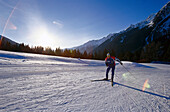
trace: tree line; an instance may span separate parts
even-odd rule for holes
[[[158,38],[153,41],[147,45],[144,45],[146,46],[140,48],[135,51],[125,51],[121,52],[118,54],[113,50],[115,49],[110,48],[110,50],[106,49],[103,50],[105,51],[102,51],[94,52],[94,59],[98,59],[103,60],[106,58],[106,55],[108,52],[112,55],[110,56],[115,56],[121,60],[128,61],[143,63],[148,63],[156,61],[159,61],[167,63],[170,62],[170,41],[169,37],[165,36],[161,38]]]
[[[54,50],[50,47],[45,47],[45,48],[41,46],[30,47],[29,45],[25,45],[24,43],[20,44],[11,44],[10,42],[6,41],[7,42],[2,42],[1,47],[0,45],[0,50],[12,51],[17,52],[24,52],[28,53],[43,54],[47,55],[60,56],[66,57],[79,58],[88,59],[92,59],[93,57],[92,53],[87,53],[85,50],[82,54],[79,50],[73,49],[60,49],[60,47],[59,47]]]
[[[159,39],[145,46],[145,47],[133,52],[128,51],[117,54],[115,52],[113,48],[110,52],[106,49],[103,51],[88,53],[85,50],[83,53],[78,50],[74,49],[60,49],[60,47],[59,47],[54,50],[49,47],[43,48],[45,47],[39,46],[31,47],[28,45],[23,44],[25,43],[19,44],[13,44],[13,45],[9,42],[3,42],[0,47],[1,50],[5,50],[9,51],[20,52],[32,53],[50,55],[57,56],[70,57],[75,58],[92,59],[103,60],[106,58],[106,54],[109,52],[112,56],[116,56],[117,57],[121,60],[124,60],[136,62],[146,62],[159,61],[163,61],[170,62],[170,44],[169,46],[170,40],[168,39]]]

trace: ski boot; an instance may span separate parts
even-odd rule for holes
[[[104,78],[103,80],[108,80],[108,78]]]
[[[111,85],[113,88],[113,79],[111,79]]]

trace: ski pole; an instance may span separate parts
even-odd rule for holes
[[[125,69],[136,79],[138,78],[134,77],[136,76],[132,74],[127,68],[122,65],[124,68]]]
[[[125,65],[122,65],[124,68],[125,69],[133,76],[133,75],[128,69],[123,66]]]

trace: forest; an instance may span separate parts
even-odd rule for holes
[[[20,52],[31,53],[48,55],[59,56],[76,58],[89,59],[103,60],[106,58],[106,54],[109,52],[112,56],[115,56],[121,60],[127,61],[140,62],[151,62],[155,61],[170,62],[170,45],[169,47],[170,40],[168,39],[160,38],[155,41],[154,41],[147,45],[143,48],[136,50],[138,51],[130,52],[131,51],[122,52],[117,55],[116,54],[114,49],[113,48],[110,52],[106,49],[103,51],[88,53],[85,51],[82,53],[81,51],[74,49],[62,49],[59,47],[54,50],[50,47],[45,47],[45,48],[41,46],[30,47],[29,45],[25,45],[24,43],[20,44],[11,44],[10,42],[6,41],[2,41],[2,43],[0,47],[0,50],[12,51],[16,52]]]

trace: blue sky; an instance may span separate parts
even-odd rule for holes
[[[158,12],[169,0],[0,0],[0,33],[4,35],[17,42],[22,43],[28,44],[31,46],[41,46],[46,47],[48,46],[54,49],[57,47],[64,48],[68,48],[77,46],[82,44],[90,40],[95,39],[99,39],[106,36],[111,33],[115,33],[125,29],[131,24],[135,24],[141,21],[146,19],[150,14]],[[7,24],[8,17],[9,20]]]

